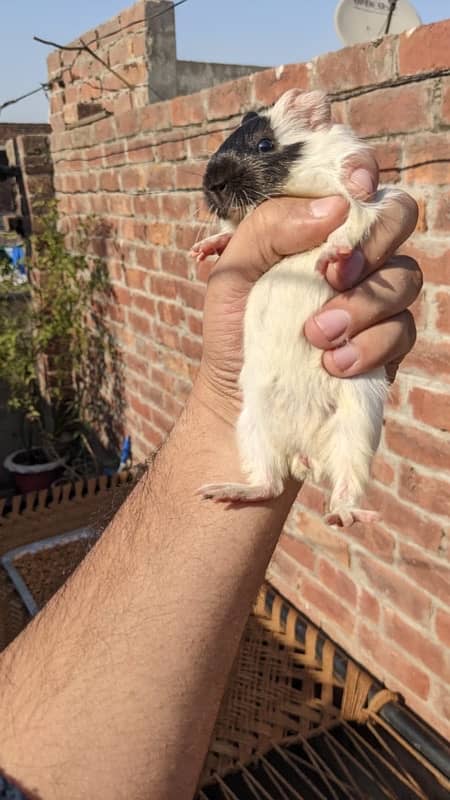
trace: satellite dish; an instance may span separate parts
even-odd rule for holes
[[[421,24],[421,20],[411,3],[407,0],[349,0],[340,0],[335,12],[335,25],[337,32],[344,44],[350,45],[379,38],[387,33],[397,34]]]

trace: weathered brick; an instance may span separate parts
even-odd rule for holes
[[[442,431],[450,432],[450,394],[434,392],[424,388],[416,387],[410,391],[408,399],[412,406],[414,415],[417,419]]]
[[[339,599],[344,601],[347,605],[355,606],[357,598],[357,588],[355,582],[343,571],[335,567],[322,557],[319,558],[317,568],[317,575],[330,592],[331,590]]]
[[[410,544],[405,543],[401,543],[399,555],[401,565],[404,572],[421,589],[440,599],[443,603],[448,604],[450,595],[450,567],[448,563],[441,562],[436,559],[432,559],[422,550]]]
[[[314,571],[316,559],[316,555],[313,548],[293,536],[283,533],[277,546],[287,553],[299,564],[311,571]]]
[[[441,608],[436,609],[435,622],[435,629],[437,637],[444,646],[450,650],[450,613]]]
[[[299,511],[296,515],[296,522],[299,533],[302,539],[307,542],[324,549],[336,562],[346,566],[349,564],[349,549],[348,542],[344,536],[338,534],[327,525],[318,517],[305,511]],[[299,497],[301,501],[301,491]]]
[[[450,471],[450,442],[437,434],[424,431],[409,424],[403,424],[395,420],[388,420],[385,426],[385,439],[388,447],[406,460],[438,470]]]
[[[166,250],[161,253],[161,267],[163,272],[167,272],[187,279],[189,276],[189,270],[188,261],[185,255],[177,251]]]
[[[314,88],[320,88],[327,92],[335,92],[354,88],[356,81],[359,86],[374,85],[391,80],[394,70],[395,40],[389,37],[383,39],[346,48],[320,56],[314,62]]]
[[[381,89],[348,100],[348,115],[349,123],[358,135],[365,137],[376,136],[387,134],[410,133],[414,131],[426,130],[432,127],[432,115],[433,111],[431,87],[425,84],[414,84],[405,86]]]
[[[242,113],[250,108],[251,93],[249,80],[246,77],[222,84],[209,90],[203,94],[206,101],[207,116],[208,120],[223,119]]]
[[[426,549],[437,550],[441,540],[441,526],[428,516],[426,512],[403,502],[397,495],[384,489],[372,482],[367,492],[367,496],[371,506],[380,514],[382,524],[387,528],[402,534]],[[392,550],[388,540],[382,536],[374,539],[373,546],[380,548],[379,555],[385,559]],[[370,539],[370,527],[363,527],[364,534]],[[348,532],[352,534],[352,528]]]
[[[445,680],[450,681],[450,664],[442,647],[430,641],[428,631],[425,633],[419,630],[405,620],[394,610],[385,607],[383,612],[384,630],[387,635],[395,644],[412,657],[421,662],[431,671]]]
[[[403,685],[409,687],[412,692],[424,699],[428,698],[430,687],[430,678],[426,672],[413,664],[411,660],[398,648],[389,643],[376,631],[361,623],[358,629],[359,637],[362,645],[367,651],[373,661],[397,679]],[[391,685],[388,674],[383,672],[380,677],[386,684],[389,689]]]
[[[311,605],[315,607],[319,610],[321,623],[324,627],[331,622],[339,628],[344,630],[348,635],[353,632],[355,625],[355,618],[353,613],[319,582],[309,577],[302,576],[299,586],[300,594],[303,602],[306,606]]]
[[[436,326],[439,331],[443,333],[450,334],[450,292],[438,292],[436,296],[437,309]]]
[[[426,246],[420,247],[415,241],[414,243],[408,242],[403,245],[402,251],[417,260],[424,274],[424,281],[436,284],[443,284],[450,285],[450,249],[445,241],[444,243],[431,239],[427,239]]]
[[[201,123],[205,120],[206,116],[204,98],[204,93],[200,93],[191,95],[178,97],[172,100],[169,107],[170,120],[174,126],[184,126]]]
[[[450,36],[450,20],[444,20],[441,22],[416,28],[401,35],[399,39],[399,66],[400,74],[414,74],[448,68],[448,43]]]
[[[420,588],[415,586],[413,582],[407,580],[394,566],[390,566],[380,563],[377,559],[358,552],[357,562],[365,577],[369,582],[370,586],[376,591],[381,602],[389,601],[396,607],[400,609],[419,624],[427,625],[430,617],[431,609],[431,600]]]
[[[380,616],[380,605],[376,596],[363,587],[360,591],[358,610],[358,614],[359,618],[366,619],[376,624],[378,624]]]
[[[450,381],[450,341],[436,341],[427,339],[423,336],[418,338],[414,348],[406,357],[403,363],[403,369],[406,371],[415,371],[443,381]]]
[[[406,139],[404,150],[403,169],[403,178],[408,183],[416,183],[436,185],[447,185],[449,176],[450,142],[448,133],[428,133]]]
[[[289,64],[275,69],[270,69],[255,73],[252,77],[254,91],[255,107],[268,106],[275,102],[286,90],[293,88],[298,88],[306,90],[309,88],[309,70],[307,64]]]
[[[427,473],[422,473],[410,464],[401,464],[399,480],[399,492],[400,496],[421,507],[435,514],[439,514],[445,516],[450,516],[450,481],[445,481],[434,476],[432,477]]]

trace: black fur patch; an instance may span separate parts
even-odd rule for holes
[[[203,187],[209,207],[221,218],[235,217],[242,218],[251,207],[259,204],[269,197],[280,194],[288,177],[291,165],[299,158],[302,148],[302,142],[281,147],[277,144],[268,116],[251,113],[244,116],[242,123],[225,141],[210,159],[203,180]],[[274,148],[266,152],[259,152],[258,145],[262,139],[269,139],[273,142]]]

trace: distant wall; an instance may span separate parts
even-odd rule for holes
[[[450,734],[449,650],[450,644],[449,564],[450,526],[450,261],[449,236],[450,78],[442,73],[449,67],[450,22],[442,22],[402,35],[324,55],[311,62],[272,69],[168,102],[131,106],[131,93],[122,92],[111,116],[75,129],[65,129],[60,95],[52,105],[52,149],[61,215],[69,235],[90,212],[101,216],[106,233],[93,244],[106,257],[116,296],[107,313],[123,352],[127,403],[126,427],[133,440],[135,457],[144,458],[161,444],[180,412],[197,370],[202,348],[202,310],[209,263],[196,264],[187,254],[194,240],[208,231],[199,189],[206,159],[248,109],[265,107],[289,87],[322,88],[331,93],[334,115],[348,123],[375,148],[383,179],[402,186],[415,196],[421,209],[417,231],[405,249],[419,259],[425,275],[424,291],[413,307],[418,329],[418,344],[404,362],[390,395],[380,452],[375,461],[367,501],[381,512],[382,520],[371,528],[361,525],[340,532],[323,525],[322,516],[328,497],[326,488],[309,483],[302,489],[270,568],[269,576],[279,589],[328,633],[391,688],[400,691],[413,709],[443,733]],[[59,61],[61,54],[50,56],[50,79]],[[116,45],[129,53],[134,45],[125,39]],[[69,71],[66,67],[66,97],[72,96]],[[72,97],[77,98],[81,85],[76,77]]]
[[[0,123],[0,149],[5,145],[8,140],[23,134],[49,134],[51,131],[51,127],[49,124],[39,123]]]

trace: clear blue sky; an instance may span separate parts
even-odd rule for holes
[[[176,12],[178,58],[185,59],[271,65],[309,60],[316,55],[339,48],[341,44],[334,30],[333,19],[337,0],[188,0]],[[46,80],[46,58],[49,49],[32,41],[32,35],[36,35],[63,43],[71,40],[91,28],[113,16],[132,3],[124,0],[13,0],[2,4],[1,15],[0,76],[0,103],[29,91]],[[42,93],[6,110],[0,116],[0,121],[46,121],[48,111],[45,97]],[[414,0],[414,4],[424,23],[440,20],[450,16],[450,0]]]

